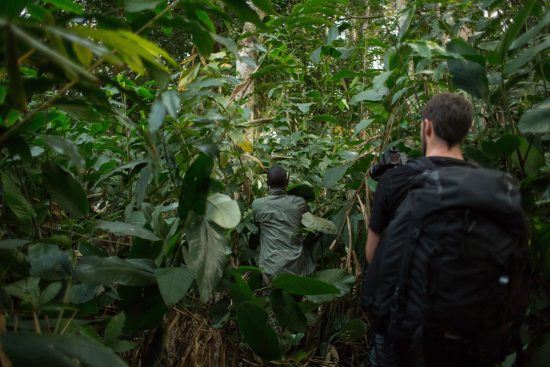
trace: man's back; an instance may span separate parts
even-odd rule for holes
[[[271,189],[266,197],[255,200],[252,205],[254,220],[260,229],[260,266],[268,276],[272,276],[281,273],[290,273],[298,275],[307,275],[313,271],[314,265],[310,255],[303,245],[300,233],[302,214],[309,210],[306,201],[300,197],[289,195],[282,189]]]

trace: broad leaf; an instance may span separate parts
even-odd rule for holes
[[[157,98],[152,104],[150,113],[148,119],[149,126],[149,130],[151,134],[155,134],[159,130],[163,123],[166,115],[166,108],[161,100]]]
[[[176,91],[170,90],[162,93],[161,98],[163,104],[167,112],[172,118],[177,119],[180,108],[180,99]]]
[[[378,91],[372,90],[367,90],[359,93],[352,97],[352,98],[349,103],[352,105],[356,104],[363,101],[378,101],[382,100],[383,96]]]
[[[11,24],[11,29],[16,36],[24,42],[28,44],[31,48],[35,49],[44,54],[61,67],[68,71],[68,73],[72,73],[93,81],[97,80],[95,76],[59,52],[45,45],[46,44],[30,35],[21,29]]]
[[[40,278],[33,277],[29,277],[15,282],[8,285],[3,288],[9,295],[21,299],[22,301],[31,305],[36,309],[39,308],[40,290],[39,284]]]
[[[369,126],[375,120],[372,118],[370,118],[368,119],[361,120],[355,127],[354,130],[354,135],[357,135]]]
[[[98,293],[102,288],[100,285],[89,283],[79,283],[71,287],[70,294],[70,303],[75,304],[81,304],[89,301],[93,299]]]
[[[152,241],[157,241],[162,240],[150,231],[138,225],[127,223],[121,222],[117,222],[99,221],[95,228],[101,229],[114,234],[124,236],[133,236]]]
[[[309,212],[305,212],[302,216],[301,222],[304,227],[310,230],[328,234],[337,234],[337,229],[334,223],[327,219],[316,216]]]
[[[550,97],[545,100],[532,108],[526,111],[522,115],[518,124],[518,129],[523,133],[539,133],[544,134],[550,132]]]
[[[253,3],[260,9],[265,12],[269,14],[273,14],[275,12],[271,3],[271,0],[252,0]]]
[[[19,220],[23,223],[28,224],[32,223],[35,216],[36,215],[31,205],[23,195],[17,186],[9,175],[5,173],[2,173],[2,186],[4,194],[4,198],[5,202],[10,209]]]
[[[126,317],[124,311],[116,315],[111,318],[108,323],[105,329],[104,336],[104,343],[108,346],[114,346],[120,337],[122,333],[123,328],[126,321]]]
[[[313,186],[313,185],[308,182],[300,182],[302,183],[297,183],[289,186],[287,189],[288,194],[297,196],[301,197],[307,201],[310,202],[315,200],[315,190]]]
[[[274,289],[269,298],[271,307],[279,323],[294,332],[305,332],[307,327],[307,320],[297,302],[289,294],[278,289]]]
[[[192,271],[184,267],[171,267],[167,268],[163,268],[155,270],[155,276],[162,298],[167,306],[173,306],[183,298],[192,284],[195,277]]]
[[[50,135],[43,135],[42,137],[47,144],[57,153],[65,155],[70,158],[70,162],[76,166],[79,170],[83,170],[85,167],[85,162],[83,158],[78,151],[77,147],[71,142],[58,136]],[[81,111],[77,112],[82,115]]]
[[[54,335],[38,334],[23,332],[8,332],[0,335],[0,341],[5,352],[14,366],[72,367],[76,366],[101,367],[127,367],[126,363],[121,360],[114,352],[102,344],[90,338],[76,335]]]
[[[151,10],[155,8],[161,1],[162,0],[124,0],[124,4],[126,12],[137,12],[145,10]]]
[[[336,298],[344,295],[349,293],[352,287],[355,283],[355,277],[349,274],[342,269],[327,269],[316,272],[309,277],[319,280],[332,285],[337,288],[339,292],[337,294],[323,295],[310,295],[306,298],[316,303],[322,303],[329,302]]]
[[[530,14],[532,10],[537,2],[537,0],[527,0],[522,8],[515,15],[513,23],[507,28],[505,33],[499,46],[499,52],[501,60],[505,57],[504,56],[508,51],[510,46],[520,31],[524,23]]]
[[[225,4],[237,15],[239,19],[253,23],[259,27],[264,28],[264,26],[257,12],[249,6],[246,0],[222,0],[224,4]]]
[[[0,240],[0,250],[6,250],[15,249],[23,246],[31,242],[30,240],[16,239],[3,239],[5,240]]]
[[[73,1],[74,0],[43,0],[43,2],[51,4],[57,8],[61,10],[65,10],[65,11],[79,15],[82,15],[84,12],[81,6]]]
[[[538,44],[528,48],[520,53],[517,57],[511,60],[505,67],[504,71],[507,75],[513,73],[519,69],[534,58],[541,52],[549,48],[550,48],[550,36],[547,36],[543,41]]]
[[[205,154],[199,154],[195,160],[188,169],[185,174],[184,181],[180,193],[178,211],[180,218],[184,219],[190,211],[194,212],[201,215],[205,213],[207,196],[210,183],[210,176],[214,166],[214,162],[212,158]]]
[[[343,177],[346,173],[348,169],[351,165],[350,164],[346,164],[344,165],[330,168],[326,170],[323,176],[323,186],[329,188],[337,184]]]
[[[187,237],[188,247],[184,254],[186,265],[195,272],[201,298],[205,303],[210,297],[222,276],[226,260],[227,248],[227,239],[223,229],[215,224],[199,218],[195,218],[186,228],[185,232]]]
[[[273,279],[272,286],[283,290],[289,293],[297,295],[310,295],[333,294],[338,294],[339,290],[335,287],[322,281],[307,277],[303,277],[291,274],[280,274]]]
[[[154,272],[155,268],[153,262],[147,259],[130,259],[124,260],[114,256],[108,257],[85,256],[79,259],[76,268],[76,277],[83,282],[100,285],[103,284],[117,284],[129,286],[146,286],[155,282]]]
[[[46,188],[52,197],[53,201],[57,203],[63,209],[78,216],[84,216],[88,214],[89,206],[86,194],[79,182],[75,180],[71,174],[55,164],[51,163],[47,163],[42,166],[43,180]]]
[[[487,75],[484,67],[475,61],[451,59],[447,61],[448,67],[453,79],[454,84],[459,88],[464,90],[473,96],[483,99],[487,97],[489,91]]]
[[[243,302],[237,309],[237,319],[239,326],[239,330],[247,343],[258,356],[265,360],[276,360],[280,359],[282,355],[280,343],[274,330],[269,326],[267,313],[254,303],[248,302]]]
[[[217,193],[207,198],[206,219],[215,223],[221,227],[227,229],[235,228],[239,224],[241,217],[239,206],[237,202],[226,195]]]

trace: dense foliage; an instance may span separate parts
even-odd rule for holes
[[[529,246],[532,269],[531,300],[521,337],[530,366],[544,366],[550,361],[550,164],[549,29],[550,13],[542,1],[483,0],[479,1],[273,0],[93,0],[17,0],[0,2],[1,63],[0,78],[0,239],[0,359],[4,365],[24,366],[49,361],[55,366],[194,365],[261,365],[263,360],[282,360],[289,365],[357,365],[365,359],[369,322],[359,310],[360,279],[372,191],[377,184],[365,174],[382,150],[395,145],[412,157],[420,155],[419,125],[422,106],[436,91],[459,90],[475,105],[474,127],[463,148],[467,158],[481,165],[510,172],[518,178],[530,224]],[[248,240],[257,230],[250,217],[251,200],[266,194],[265,168],[276,162],[291,172],[291,191],[307,197],[314,215],[304,221],[308,244],[315,254],[317,270],[311,277],[278,276],[267,286],[257,265],[257,245]],[[514,354],[504,364],[513,365]]]

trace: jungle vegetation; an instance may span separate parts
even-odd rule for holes
[[[394,145],[411,157],[420,156],[420,109],[433,94],[444,90],[462,92],[475,106],[474,126],[463,148],[468,159],[484,166],[509,172],[518,179],[529,220],[529,246],[532,279],[530,303],[522,330],[522,340],[529,367],[550,364],[550,83],[548,3],[535,0],[453,0],[437,2],[425,0],[5,0],[0,2],[0,332],[0,359],[3,366],[243,366],[268,364],[307,366],[359,365],[365,358],[370,324],[360,308],[360,283],[371,197],[376,183],[365,174],[381,152]],[[310,278],[282,275],[266,286],[255,259],[259,248],[248,240],[257,230],[250,217],[250,203],[267,192],[265,169],[276,162],[291,172],[291,191],[307,197],[314,217],[305,223],[308,246],[314,247],[317,269]],[[512,354],[503,365],[512,366],[516,357]]]

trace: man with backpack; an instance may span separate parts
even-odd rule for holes
[[[473,106],[458,94],[445,93],[434,96],[427,104],[422,113],[421,138],[424,157],[401,165],[395,165],[381,176],[374,197],[366,247],[366,257],[369,264],[364,282],[364,304],[374,317],[374,339],[369,362],[374,366],[495,366],[518,347],[520,322],[526,307],[524,238],[526,231],[525,219],[520,203],[520,195],[512,177],[506,173],[480,168],[465,161],[460,146],[470,129],[473,117]]]

